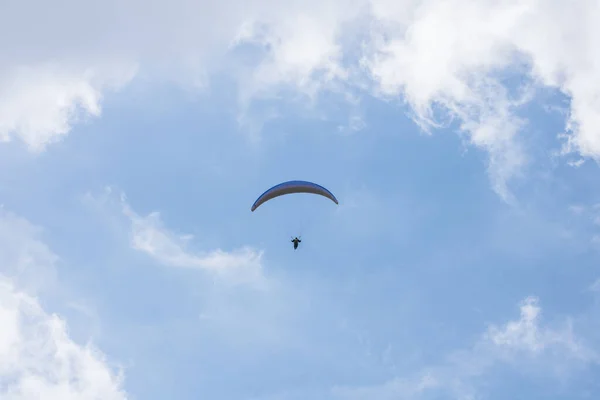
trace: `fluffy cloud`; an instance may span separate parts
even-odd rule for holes
[[[441,391],[452,394],[455,398],[468,399],[478,398],[478,380],[498,365],[509,365],[523,373],[531,373],[567,377],[571,369],[592,364],[600,364],[600,355],[574,334],[570,321],[565,321],[562,325],[554,326],[541,321],[541,310],[538,299],[534,297],[528,297],[520,303],[520,318],[499,326],[491,325],[476,343],[468,350],[454,352],[440,365],[424,370],[415,377],[402,379],[396,378],[378,386],[354,388],[334,388],[333,393],[339,398],[356,400],[376,398],[381,399],[411,399],[426,398],[434,392]]]
[[[3,213],[1,223],[0,240],[0,398],[10,400],[24,400],[44,398],[49,400],[94,399],[120,400],[128,398],[122,388],[122,376],[115,373],[102,353],[89,344],[84,346],[73,341],[69,336],[66,322],[57,315],[46,312],[37,299],[27,291],[43,289],[49,284],[48,277],[54,277],[54,269],[57,258],[45,244],[39,240],[39,229],[24,219],[9,213]]]
[[[112,70],[97,65],[86,68],[76,68],[69,66],[44,63],[40,65],[24,66],[12,66],[0,71],[0,141],[10,141],[15,135],[20,139],[34,152],[41,152],[50,144],[59,140],[68,133],[73,123],[87,116],[98,117],[101,112],[102,93],[106,88],[119,87],[133,77],[134,69]]]
[[[533,297],[528,297],[522,303],[520,307],[520,319],[516,321],[511,321],[499,328],[495,326],[490,327],[486,335],[487,340],[498,348],[517,351],[522,351],[533,354],[538,354],[543,352],[552,346],[558,346],[563,347],[568,350],[568,354],[578,358],[586,359],[590,354],[582,351],[582,346],[575,340],[570,324],[563,330],[557,331],[550,329],[539,329],[540,317],[541,309],[538,304],[538,299]]]
[[[48,314],[41,308],[36,299],[16,289],[9,281],[2,279],[0,285],[0,364],[0,397],[9,400],[23,400],[44,398],[50,400],[76,400],[90,399],[125,400],[127,396],[121,387],[123,378],[113,372],[102,353],[90,345],[82,346],[72,341],[69,337],[65,321],[56,315]]]
[[[509,181],[520,173],[527,160],[520,135],[527,121],[518,115],[521,106],[532,98],[531,89],[539,85],[556,89],[570,98],[570,110],[565,121],[564,151],[600,159],[600,138],[595,128],[600,123],[600,57],[596,50],[600,45],[600,5],[594,0],[571,2],[565,0],[449,1],[330,0],[277,3],[269,0],[255,0],[241,5],[231,0],[216,4],[183,0],[143,2],[133,0],[95,4],[62,0],[54,8],[33,0],[4,4],[0,19],[0,44],[4,50],[0,60],[0,132],[6,140],[16,134],[35,150],[65,134],[72,124],[71,114],[78,104],[90,115],[99,115],[102,90],[108,83],[117,88],[128,82],[136,65],[144,77],[173,79],[193,86],[203,74],[225,69],[239,79],[242,105],[256,96],[273,95],[277,89],[293,87],[312,98],[325,88],[335,90],[367,89],[383,96],[402,96],[410,107],[415,121],[427,131],[455,120],[469,142],[490,152],[489,169],[495,190],[506,199],[510,199]],[[248,45],[258,53],[258,57],[228,59],[227,53]]]

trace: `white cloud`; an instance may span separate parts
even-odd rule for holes
[[[574,168],[578,168],[582,166],[585,162],[585,160],[580,158],[575,161],[568,161],[567,164],[568,165]]]
[[[265,284],[262,272],[262,252],[249,247],[245,247],[229,252],[218,249],[207,252],[194,252],[186,249],[193,236],[189,235],[177,235],[164,227],[158,212],[153,212],[144,217],[137,214],[130,206],[123,195],[121,199],[122,211],[131,223],[131,245],[133,249],[146,253],[160,263],[168,266],[182,268],[191,268],[207,270],[232,282],[242,282],[258,284]]]
[[[103,90],[109,87],[119,87],[132,78],[134,70],[112,71],[98,66],[78,69],[62,65],[43,64],[29,67],[16,66],[10,69],[0,70],[0,140],[7,142],[12,140],[15,136],[22,140],[33,152],[41,152],[50,144],[59,140],[69,132],[73,123],[86,116],[98,117],[101,112],[100,104]]]
[[[514,110],[527,99],[528,91],[516,97],[509,96],[508,89],[498,78],[499,71],[520,61],[513,56],[513,44],[507,37],[527,9],[522,2],[475,2],[455,0],[447,2],[436,1],[412,2],[412,7],[400,10],[384,1],[376,2],[375,15],[387,24],[388,28],[376,33],[371,52],[365,56],[363,63],[376,82],[381,93],[385,95],[403,94],[414,112],[414,119],[425,130],[441,126],[441,122],[434,116],[436,107],[443,112],[448,112],[450,118],[457,118],[462,131],[466,132],[472,143],[489,151],[490,155],[490,171],[496,191],[506,199],[510,197],[506,182],[520,171],[525,162],[525,157],[516,136],[525,122],[515,115]]]
[[[600,6],[597,1],[535,0],[484,1],[452,0],[358,0],[350,2],[340,0],[279,2],[260,0],[241,3],[233,0],[211,4],[184,0],[143,2],[136,0],[93,4],[64,0],[54,7],[35,1],[10,2],[0,13],[0,46],[4,49],[0,61],[0,133],[5,138],[17,135],[35,150],[67,133],[71,123],[70,113],[80,103],[89,115],[98,115],[104,83],[112,82],[117,88],[129,81],[135,64],[146,78],[174,79],[193,85],[208,72],[224,68],[239,78],[242,106],[256,96],[272,96],[281,88],[294,88],[311,100],[324,88],[338,91],[352,87],[367,88],[365,77],[369,77],[380,95],[402,95],[413,110],[414,119],[426,130],[442,125],[434,109],[457,121],[469,142],[490,152],[489,168],[495,191],[510,200],[509,181],[520,173],[527,160],[520,135],[527,121],[517,115],[521,105],[530,100],[535,84],[555,88],[570,97],[565,150],[600,160],[600,137],[595,130],[600,121],[600,56],[596,50],[600,45]],[[229,59],[225,54],[245,42],[261,53],[259,58]],[[506,75],[525,74],[509,83]]]
[[[541,326],[540,321],[541,309],[538,304],[538,299],[534,297],[527,297],[520,306],[520,320],[512,321],[499,328],[494,326],[490,327],[485,338],[499,349],[512,352],[524,352],[530,355],[542,354],[552,348],[554,350],[561,349],[565,357],[585,362],[598,362],[600,359],[594,350],[586,348],[575,336],[570,321],[566,321],[565,325],[559,329]]]
[[[428,398],[432,391],[442,391],[451,394],[454,398],[467,399],[479,398],[477,393],[480,389],[477,384],[483,376],[499,365],[508,365],[522,373],[532,373],[555,377],[566,377],[573,368],[600,363],[600,356],[595,350],[588,347],[574,334],[569,320],[557,327],[541,323],[541,310],[536,297],[527,297],[520,305],[520,318],[499,326],[490,326],[476,343],[468,350],[457,351],[451,354],[439,365],[424,369],[413,377],[393,379],[380,385],[354,388],[350,387],[339,387],[332,389],[335,396],[345,399],[411,399]]]
[[[115,374],[102,353],[89,344],[82,347],[69,337],[66,322],[57,315],[46,312],[32,294],[55,285],[55,265],[58,258],[39,238],[41,229],[22,218],[2,210],[0,223],[0,398],[8,400],[31,400],[35,399],[62,400],[106,399],[111,400],[127,399],[126,393],[122,390],[122,376]]]
[[[56,315],[48,314],[41,308],[36,299],[15,289],[9,281],[3,278],[0,281],[0,355],[0,397],[7,400],[47,399],[52,400],[74,400],[95,399],[118,400],[128,398],[121,387],[123,378],[112,371],[103,355],[91,345],[80,346],[69,338],[65,321]]]

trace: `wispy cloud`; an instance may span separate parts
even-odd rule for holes
[[[121,194],[118,201],[119,210],[127,219],[129,227],[129,243],[132,249],[146,254],[158,263],[168,267],[204,270],[231,283],[240,284],[249,284],[263,286],[267,283],[263,271],[263,252],[248,246],[241,247],[232,251],[225,251],[221,249],[214,249],[207,251],[195,251],[190,248],[193,243],[194,235],[184,234],[178,234],[164,226],[159,212],[155,211],[145,216],[139,215],[128,202],[125,194]],[[104,203],[113,201],[113,188],[107,188],[104,197],[98,200]]]
[[[573,221],[579,225],[579,231],[583,236],[585,242],[590,243],[596,248],[600,242],[600,235],[598,232],[600,225],[600,203],[592,203],[591,205],[589,204],[572,204],[567,207],[570,213],[575,217]]]
[[[559,326],[544,324],[541,319],[541,308],[536,297],[528,297],[520,303],[520,318],[499,326],[491,325],[470,349],[452,352],[441,364],[423,370],[414,376],[410,377],[393,379],[380,385],[364,387],[335,387],[332,393],[339,398],[356,400],[361,399],[412,399],[427,398],[434,393],[445,393],[459,399],[471,399],[480,398],[478,380],[498,365],[507,365],[523,373],[532,373],[555,377],[563,377],[569,374],[571,368],[580,366],[600,363],[600,356],[596,350],[588,347],[583,341],[574,334],[570,320],[565,321]]]
[[[541,308],[538,304],[539,300],[534,297],[528,297],[520,304],[520,319],[516,321],[511,321],[500,327],[491,326],[484,338],[508,358],[523,355],[531,356],[548,355],[548,351],[552,351],[552,356],[564,357],[565,360],[575,360],[583,362],[599,362],[600,358],[596,351],[588,348],[577,338],[573,331],[572,325],[570,320],[565,321],[561,327],[556,328],[542,325],[541,320]]]
[[[35,293],[51,288],[56,282],[56,263],[60,260],[41,239],[43,231],[40,227],[34,225],[25,219],[0,207],[0,263],[0,273],[29,293]]]

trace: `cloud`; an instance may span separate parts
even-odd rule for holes
[[[540,326],[540,319],[541,309],[538,303],[538,299],[534,297],[528,297],[520,304],[520,320],[512,321],[499,328],[494,326],[490,327],[485,338],[499,350],[509,352],[511,356],[520,353],[537,356],[542,355],[550,349],[556,350],[560,349],[565,359],[573,359],[585,362],[600,362],[597,352],[585,347],[575,336],[570,321],[566,321],[565,325],[559,329]]]
[[[507,199],[509,194],[505,183],[524,165],[524,155],[515,136],[525,123],[512,112],[524,101],[523,95],[512,98],[507,89],[495,75],[512,61],[510,44],[502,39],[521,12],[520,6],[500,6],[495,3],[476,3],[457,0],[448,2],[437,1],[413,3],[414,7],[402,11],[412,16],[406,21],[385,2],[379,2],[375,8],[375,16],[393,27],[374,34],[371,52],[364,57],[363,64],[374,79],[382,95],[403,95],[413,111],[413,119],[426,131],[443,125],[435,115],[436,109],[459,121],[461,130],[467,133],[472,143],[490,151],[490,168],[496,191]]]
[[[52,287],[56,282],[56,263],[60,260],[41,239],[43,231],[40,227],[35,226],[25,219],[7,211],[0,206],[0,250],[1,258],[0,273],[13,282],[30,293],[35,293]]]
[[[296,1],[281,3],[268,0],[255,0],[241,4],[230,0],[215,5],[202,2],[153,0],[151,11],[139,14],[140,7],[149,10],[149,3],[133,0],[86,5],[70,0],[62,0],[57,7],[48,7],[42,2],[13,2],[4,8],[0,22],[0,44],[4,50],[0,60],[0,133],[6,138],[18,136],[35,150],[66,134],[73,120],[70,116],[78,103],[89,115],[99,115],[101,95],[108,81],[115,89],[129,82],[135,71],[148,81],[172,80],[195,87],[199,78],[224,71],[236,77],[242,108],[256,97],[273,98],[282,91],[288,95],[300,93],[311,102],[324,90],[346,93],[357,89],[387,97],[404,97],[414,119],[424,130],[432,130],[454,120],[468,142],[489,152],[489,170],[495,191],[510,201],[509,181],[519,176],[529,161],[523,141],[528,121],[521,115],[522,106],[532,99],[537,86],[554,89],[571,99],[565,119],[564,150],[600,160],[600,136],[595,132],[600,120],[600,57],[596,50],[600,45],[600,6],[593,0],[577,2],[532,0],[520,1],[414,0]]]
[[[69,338],[65,321],[56,315],[48,314],[42,309],[35,298],[16,290],[9,280],[2,278],[0,284],[0,363],[0,397],[9,400],[20,400],[44,398],[49,400],[90,399],[124,400],[128,397],[121,387],[123,377],[114,373],[109,366],[103,354],[90,345],[80,346]]]
[[[565,153],[574,151],[585,157],[600,159],[600,137],[595,130],[600,114],[596,105],[600,89],[600,59],[593,49],[600,45],[599,27],[594,22],[600,15],[600,7],[595,1],[582,1],[575,7],[564,1],[543,2],[536,0],[497,2],[493,1],[473,2],[462,0],[440,1],[407,1],[398,3],[382,0],[373,2],[373,12],[378,24],[363,63],[374,79],[380,92],[385,95],[402,94],[414,113],[414,120],[427,130],[444,125],[438,116],[445,113],[451,120],[456,119],[472,144],[487,150],[490,155],[490,172],[496,192],[510,200],[509,180],[520,174],[527,161],[522,142],[522,135],[527,122],[519,113],[521,107],[533,98],[533,88],[539,85],[556,89],[570,98],[570,111],[564,128],[568,131]]]
[[[262,272],[262,252],[249,247],[245,247],[229,252],[217,249],[206,252],[195,252],[187,249],[189,243],[193,239],[193,235],[178,235],[164,227],[158,212],[152,212],[146,216],[141,216],[136,213],[127,202],[123,194],[121,200],[122,212],[129,220],[131,224],[130,244],[132,248],[148,255],[163,265],[179,268],[187,268],[207,270],[232,282],[243,283],[265,284]]]
[[[98,66],[83,68],[75,68],[70,66],[51,64],[43,64],[31,66],[16,66],[4,70],[0,69],[0,140],[7,142],[16,137],[23,141],[31,151],[38,153],[46,149],[49,144],[59,141],[70,131],[72,125],[88,116],[99,117],[101,113],[101,101],[104,89],[122,86],[133,77],[133,69],[112,70]]]
[[[600,293],[600,279],[599,277],[592,285],[591,284],[589,289],[594,292]]]
[[[57,315],[46,312],[32,293],[40,292],[56,284],[55,267],[58,258],[39,238],[41,230],[23,218],[2,210],[0,221],[0,398],[8,400],[22,400],[43,398],[48,400],[91,399],[123,400],[128,398],[122,388],[123,376],[115,373],[103,354],[90,344],[82,346],[72,340],[69,336],[66,322]]]
[[[540,301],[534,297],[528,297],[520,303],[520,318],[499,326],[491,325],[470,349],[453,352],[439,365],[424,369],[414,376],[405,378],[395,378],[380,385],[360,387],[336,387],[332,391],[337,398],[352,400],[377,398],[382,399],[412,399],[427,398],[434,393],[450,393],[454,398],[467,399],[477,398],[482,389],[478,385],[484,375],[501,365],[508,366],[524,374],[538,374],[562,378],[581,366],[600,363],[600,355],[575,335],[569,320],[558,326],[542,323]]]
[[[573,204],[568,206],[568,211],[575,217],[573,222],[579,225],[579,230],[583,236],[582,241],[584,242],[590,243],[592,248],[596,248],[600,242],[600,234],[598,234],[598,228],[600,225],[600,203],[592,203],[590,206],[589,202],[587,205],[583,204]]]

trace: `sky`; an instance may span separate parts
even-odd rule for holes
[[[0,4],[0,398],[8,400],[161,400],[165,399],[256,400],[567,400],[600,398],[600,170],[600,3],[594,0],[364,0],[242,1],[134,0],[79,1],[3,0]],[[295,178],[319,183],[337,195],[339,206],[321,196],[296,194],[273,199],[251,213],[252,202],[270,186]],[[303,239],[297,252],[289,241],[294,235]]]

